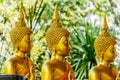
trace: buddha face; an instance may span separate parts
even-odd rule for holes
[[[19,43],[18,46],[18,50],[24,53],[29,53],[32,47],[32,42],[30,38],[30,34],[26,34]]]
[[[62,57],[68,56],[69,53],[71,48],[71,45],[69,41],[68,36],[64,36],[60,39],[59,43],[55,46],[55,52],[57,55],[64,56]]]
[[[112,44],[111,47],[110,45],[104,54],[104,60],[109,62],[113,62],[115,58],[117,55],[115,48],[114,44],[113,46]]]

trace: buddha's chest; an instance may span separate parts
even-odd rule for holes
[[[115,80],[115,76],[113,75],[112,71],[108,70],[110,71],[107,70],[105,70],[101,72],[100,77],[101,75],[101,80]]]
[[[29,62],[28,60],[21,60],[21,61],[16,63],[15,67],[16,69],[16,73],[22,75],[24,75],[25,77],[25,75],[30,73],[30,69]]]
[[[56,67],[54,70],[54,80],[56,80],[62,76],[66,73],[66,68],[62,67],[63,68]]]

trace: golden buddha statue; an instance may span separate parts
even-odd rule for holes
[[[96,53],[96,55],[98,59],[98,65],[92,68],[89,73],[89,80],[117,80],[118,73],[117,72],[115,68],[110,65],[110,63],[114,61],[114,60],[117,55],[115,47],[116,42],[115,39],[110,36],[107,30],[108,30],[108,26],[107,21],[105,16],[104,21],[104,26],[102,30],[101,35],[95,40],[94,45]]]
[[[27,26],[26,28],[26,25],[24,21],[24,16],[22,8],[22,6],[21,4],[20,11],[20,16],[17,23],[16,22],[16,27],[11,30],[10,35],[11,40],[13,45],[14,50],[16,54],[15,54],[6,61],[4,65],[4,74],[15,74],[20,75],[26,77],[30,80],[35,80],[35,68],[33,63],[28,57],[27,59],[26,55],[28,52],[29,54],[32,47],[32,42],[30,37],[32,33],[31,28],[30,30]]]
[[[62,28],[61,24],[59,22],[59,18],[58,7],[56,4],[56,9],[54,13],[53,23],[52,23],[50,28],[47,32],[46,35],[46,39],[47,45],[50,51],[51,56],[51,60],[46,62],[42,67],[42,72],[41,70],[42,75],[42,77],[41,75],[42,80],[75,80],[75,76],[73,70],[68,62],[67,61],[66,62],[64,58],[69,55],[69,52],[71,48],[71,47],[68,37],[69,39],[69,33],[66,29]]]

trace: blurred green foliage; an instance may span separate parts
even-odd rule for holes
[[[25,20],[29,28],[30,27],[33,31],[33,33],[32,37],[34,46],[33,47],[30,55],[28,55],[32,60],[34,63],[36,67],[36,72],[37,80],[40,80],[41,71],[41,67],[42,65],[45,61],[50,59],[50,55],[48,49],[46,45],[45,36],[46,32],[50,26],[52,22],[53,13],[55,8],[56,3],[58,4],[60,13],[60,21],[63,27],[68,29],[71,34],[70,35],[71,43],[73,48],[70,53],[70,56],[66,58],[70,63],[72,66],[76,76],[76,79],[80,80],[87,79],[88,77],[88,73],[91,68],[92,67],[97,64],[97,60],[96,60],[94,48],[93,44],[95,39],[99,34],[101,29],[101,27],[103,24],[103,19],[106,14],[108,16],[107,17],[110,29],[109,30],[110,34],[114,36],[118,40],[120,40],[118,36],[119,36],[120,32],[119,33],[120,19],[119,8],[118,6],[119,0],[45,0],[22,0],[25,14]],[[0,72],[2,75],[3,71],[3,65],[7,58],[14,54],[14,51],[13,51],[11,42],[9,37],[9,33],[11,29],[15,26],[15,22],[16,22],[19,15],[18,6],[20,4],[21,0],[0,0]]]
[[[71,41],[73,48],[69,57],[68,56],[68,60],[71,64],[75,72],[76,76],[77,79],[80,80],[87,79],[88,77],[88,73],[91,68],[96,65],[97,65],[97,63],[94,47],[94,41],[97,35],[98,36],[100,32],[100,26],[94,26],[91,24],[87,22],[85,22],[87,23],[83,22],[84,24],[84,28],[82,31],[80,28],[76,29],[74,29],[71,35]]]

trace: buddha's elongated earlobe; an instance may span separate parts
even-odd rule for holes
[[[56,53],[55,46],[52,50],[52,54],[54,57]]]
[[[101,55],[101,63],[104,59],[104,52],[102,52]]]

